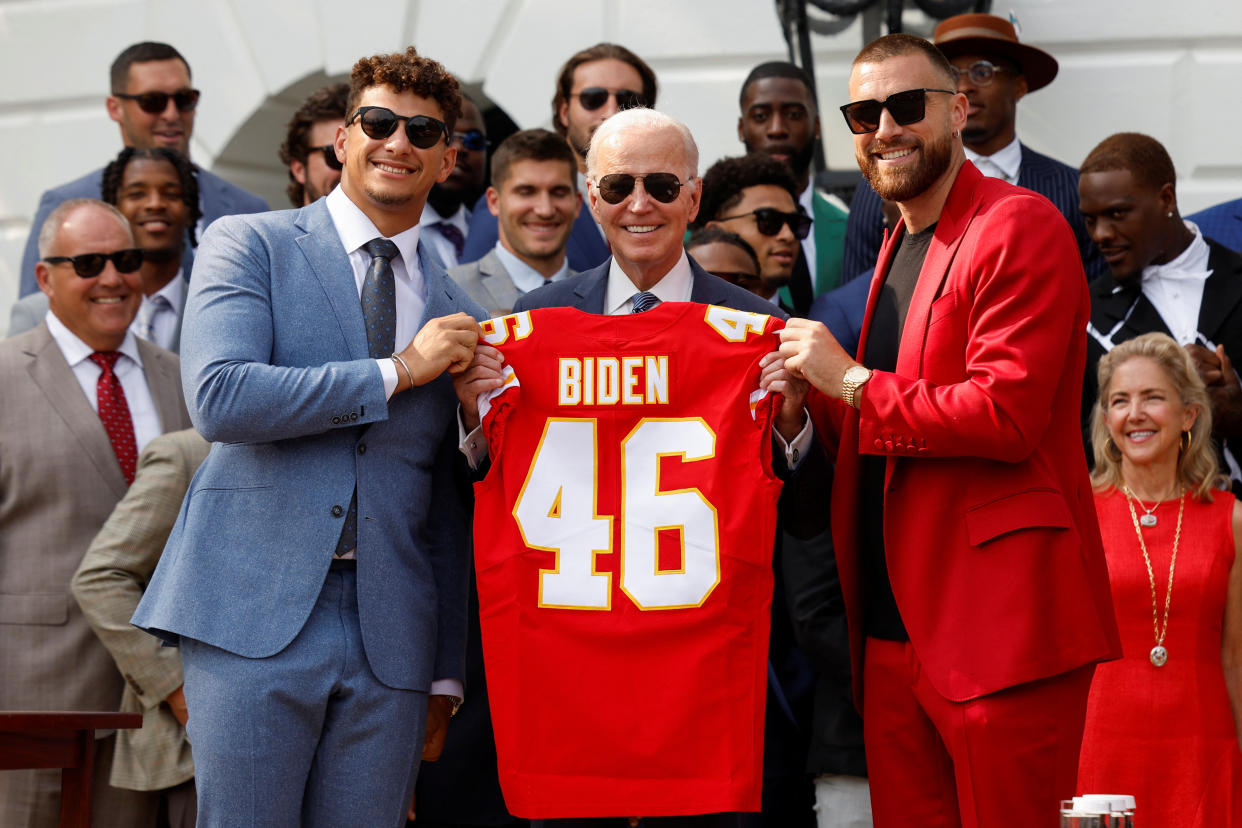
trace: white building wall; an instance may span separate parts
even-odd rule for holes
[[[305,95],[329,79],[345,75],[358,56],[416,46],[468,82],[478,83],[521,127],[548,126],[555,71],[572,52],[605,39],[625,44],[650,62],[660,78],[659,108],[687,121],[700,144],[703,165],[742,149],[736,137],[738,87],[751,66],[787,55],[772,0],[329,0],[0,0],[0,328],[7,327],[8,308],[16,293],[21,252],[40,192],[103,165],[121,147],[117,127],[106,117],[107,70],[115,55],[132,42],[147,39],[169,41],[186,55],[202,93],[191,151],[196,162],[264,195],[274,207],[283,207],[285,175],[275,158],[285,121]],[[1019,134],[1034,148],[1076,165],[1099,140],[1115,131],[1143,131],[1165,143],[1177,165],[1183,213],[1242,195],[1242,1],[1231,0],[997,0],[992,12],[1017,16],[1024,40],[1054,53],[1062,67],[1054,84],[1028,97],[1019,107]],[[864,40],[861,18],[836,35],[814,38],[825,146],[832,168],[851,167],[850,136],[834,109],[844,101],[849,62]],[[933,23],[915,11],[906,13],[906,30],[926,34]]]

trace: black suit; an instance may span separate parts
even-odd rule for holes
[[[1082,405],[1084,432],[1089,435],[1091,409],[1098,399],[1097,366],[1106,349],[1096,335],[1110,339],[1113,345],[1153,332],[1170,333],[1168,326],[1141,290],[1141,280],[1137,277],[1119,285],[1110,275],[1094,280],[1089,287],[1091,302],[1090,335],[1087,341],[1087,358]],[[1222,345],[1237,367],[1242,367],[1242,298],[1242,255],[1207,238],[1209,250],[1208,266],[1212,273],[1205,282],[1199,314],[1198,332],[1210,342]],[[1219,442],[1226,439],[1234,456],[1242,455],[1242,430],[1237,423],[1215,421],[1214,438]],[[1222,459],[1222,471],[1229,472]]]
[[[1088,281],[1108,274],[1107,264],[1091,242],[1078,209],[1078,173],[1076,169],[1021,145],[1021,159],[1017,185],[1038,193],[1049,199],[1066,219],[1075,234]],[[845,240],[842,282],[847,281],[875,267],[883,236],[884,227],[880,196],[864,181],[859,185],[851,201]]]

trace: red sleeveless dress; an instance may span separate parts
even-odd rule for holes
[[[1136,823],[1153,827],[1242,826],[1242,758],[1221,662],[1222,627],[1229,572],[1235,557],[1232,523],[1233,495],[1216,491],[1212,503],[1186,500],[1166,638],[1167,664],[1155,668],[1148,655],[1155,644],[1150,581],[1125,495],[1113,490],[1095,496],[1123,649],[1123,659],[1098,665],[1090,693],[1078,781],[1079,793],[1133,794],[1136,798]],[[1177,500],[1162,502],[1155,512],[1159,524],[1142,528],[1155,579],[1159,615],[1162,624],[1178,507]]]

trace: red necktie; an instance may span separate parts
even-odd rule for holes
[[[98,412],[126,481],[132,484],[136,471],[137,450],[132,420],[122,386],[113,369],[121,354],[115,351],[93,352],[90,359],[102,369],[97,382],[97,394]]]

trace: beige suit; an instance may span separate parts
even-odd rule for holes
[[[108,653],[86,621],[69,592],[70,579],[90,543],[128,488],[99,417],[93,408],[44,323],[32,330],[0,343],[0,527],[0,709],[118,710],[124,681]],[[13,771],[0,773],[0,825],[55,824],[59,803],[57,771]],[[152,398],[164,430],[191,426],[182,398],[178,357],[140,339],[137,344]],[[120,824],[115,801],[102,804],[112,791],[105,776],[96,783],[96,825]],[[110,765],[112,738],[100,742],[98,769]],[[38,821],[28,823],[32,811],[41,815]]]
[[[111,654],[126,683],[120,709],[125,712],[139,712],[144,716],[142,729],[119,731],[117,737],[110,783],[117,787],[138,790],[167,789],[193,778],[194,770],[186,732],[162,700],[184,683],[178,649],[161,646],[158,639],[132,626],[129,622],[163,550],[194,472],[206,456],[211,445],[192,429],[163,434],[150,443],[139,458],[135,480],[86,552],[72,581],[72,591],[87,620]]]
[[[515,285],[507,270],[494,249],[477,261],[447,269],[448,275],[471,296],[474,301],[487,310],[490,316],[495,317],[506,315],[512,312],[512,307],[522,293]],[[573,276],[575,272],[571,270],[568,275]]]

